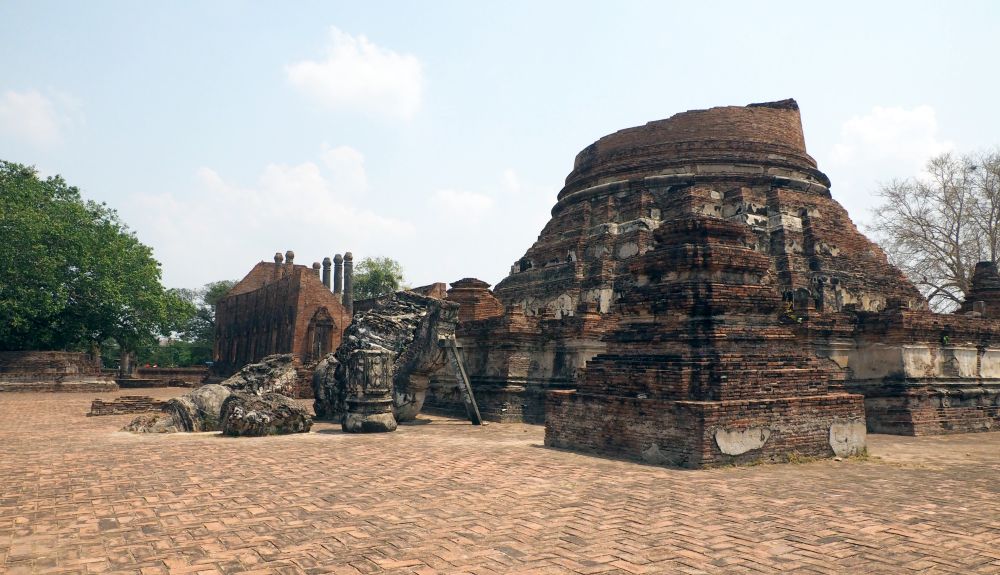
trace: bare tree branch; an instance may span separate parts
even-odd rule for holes
[[[870,230],[885,250],[891,262],[903,270],[928,299],[931,308],[940,311],[952,311],[962,302],[971,285],[972,274],[976,263],[983,260],[997,261],[1000,256],[1000,150],[959,157],[946,153],[929,159],[924,176],[901,180],[894,180],[880,186],[879,193],[882,203],[876,210],[873,224]]]

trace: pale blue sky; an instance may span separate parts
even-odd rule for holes
[[[496,283],[537,237],[577,152],[604,134],[691,109],[796,97],[801,107],[808,149],[833,181],[833,193],[858,223],[866,220],[878,181],[915,174],[928,156],[945,150],[963,152],[1000,146],[997,61],[1000,51],[1000,2],[805,3],[801,2],[496,2],[59,2],[7,0],[0,10],[0,158],[37,166],[44,174],[60,173],[90,198],[111,204],[161,260],[167,286],[192,288],[217,279],[240,278],[256,262],[292,248],[305,265],[337,252],[396,257],[413,285],[475,276]]]

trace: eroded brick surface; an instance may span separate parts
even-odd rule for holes
[[[1000,433],[915,438],[874,436],[868,442],[875,459],[688,471],[640,465],[542,448],[542,427],[515,424],[474,427],[461,420],[431,418],[428,424],[403,425],[394,435],[345,435],[334,424],[318,423],[310,434],[263,438],[224,438],[216,434],[133,435],[117,432],[130,416],[86,417],[92,395],[0,393],[0,573],[740,573],[1000,573],[1000,485]],[[154,389],[149,393],[163,400],[184,390]]]
[[[75,352],[51,351],[0,351],[0,391],[90,392],[113,391],[118,389],[110,375],[103,372],[98,361],[87,354]]]

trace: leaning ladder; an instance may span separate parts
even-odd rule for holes
[[[443,338],[442,343],[450,352],[450,362],[456,379],[461,389],[466,410],[470,421],[475,425],[482,425],[482,419],[477,404],[473,395],[473,391],[461,357],[460,351],[454,338]]]

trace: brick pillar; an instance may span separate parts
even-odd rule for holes
[[[293,250],[287,250],[285,254],[285,262],[286,266],[282,266],[282,277],[286,277],[294,265],[293,263],[295,255]]]
[[[343,290],[343,258],[340,254],[336,254],[334,258],[334,292],[337,296],[342,296]]]
[[[275,265],[273,274],[272,275],[272,282],[278,278],[280,267],[283,262],[283,258],[282,253],[278,252],[274,254],[274,261]]]
[[[324,257],[322,264],[322,281],[324,285],[327,289],[331,289],[331,259],[328,257]]]
[[[344,283],[343,304],[349,316],[353,316],[353,295],[352,291],[353,285],[353,281],[352,277],[353,273],[353,256],[351,252],[346,252],[344,255]]]

